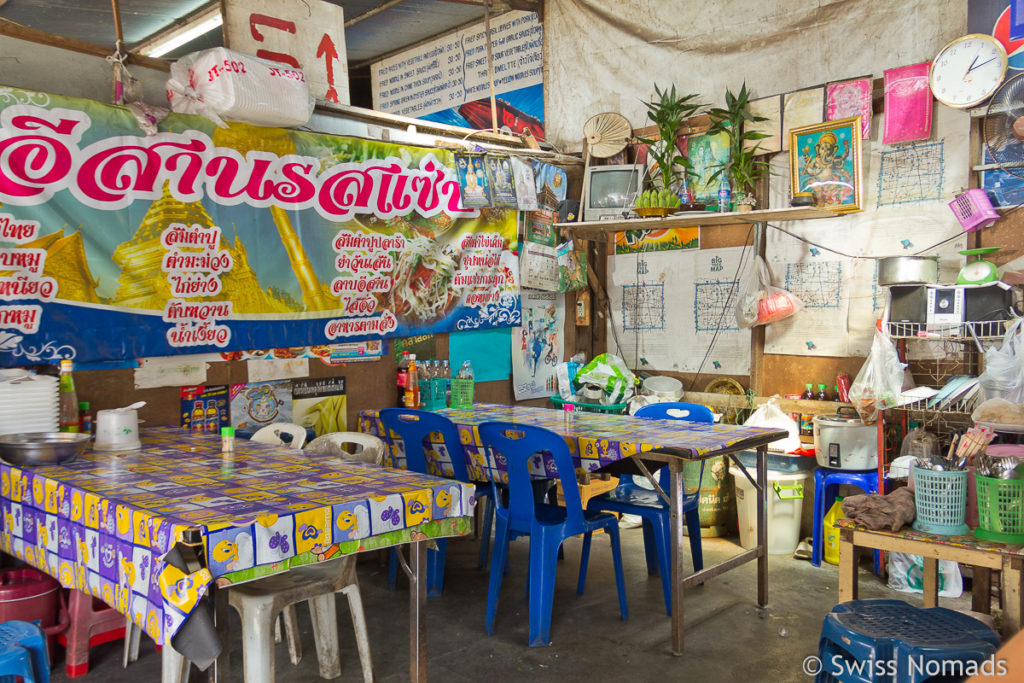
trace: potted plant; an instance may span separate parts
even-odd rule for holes
[[[648,154],[656,161],[657,173],[652,180],[653,188],[638,197],[638,208],[674,208],[679,207],[678,186],[683,174],[689,175],[692,165],[676,146],[677,129],[683,121],[695,115],[704,105],[693,101],[697,94],[678,94],[675,86],[664,90],[655,85],[655,97],[651,102],[642,102],[648,110],[647,117],[657,129],[658,138],[637,138],[642,143],[648,145]]]
[[[718,165],[717,169],[710,177],[711,182],[724,175],[731,186],[731,192],[736,198],[737,210],[749,210],[756,202],[753,193],[753,187],[756,181],[770,173],[768,161],[757,157],[760,140],[770,136],[762,132],[744,130],[747,123],[766,121],[766,117],[755,115],[748,111],[750,93],[744,83],[739,93],[735,94],[727,89],[725,96],[726,108],[712,108],[707,112],[713,123],[708,134],[726,133],[728,137],[729,156],[727,160]],[[753,145],[748,145],[750,141],[755,141]]]

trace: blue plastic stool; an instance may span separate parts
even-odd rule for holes
[[[471,483],[467,473],[464,450],[455,424],[445,417],[428,411],[398,408],[382,409],[379,414],[384,430],[384,436],[392,451],[392,462],[397,463],[398,452],[391,436],[392,432],[398,435],[404,447],[406,459],[406,469],[423,474],[429,474],[427,466],[427,445],[432,434],[439,433],[442,437],[442,443],[450,458],[455,480],[466,483]],[[446,556],[447,539],[439,538],[436,542],[438,550],[427,550],[427,596],[440,596],[443,590],[444,572]],[[486,545],[489,545],[491,519],[493,514],[493,490],[491,484],[477,484],[474,497],[485,505],[481,535],[481,566],[486,555]],[[391,549],[388,574],[388,587],[394,589],[396,583],[398,564],[396,551]]]
[[[477,427],[483,444],[501,454],[507,463],[509,494],[508,506],[496,500],[496,525],[494,549],[491,561],[485,624],[486,633],[493,633],[510,536],[516,533],[530,536],[528,595],[529,615],[529,643],[531,647],[549,644],[558,550],[566,539],[579,534],[584,535],[577,592],[583,594],[587,560],[593,531],[604,529],[609,535],[622,620],[628,619],[619,537],[618,520],[609,513],[583,512],[572,456],[564,439],[552,431],[536,426],[503,422],[484,422]],[[528,464],[534,454],[548,451],[554,460],[565,502],[565,507],[536,502]]]
[[[884,599],[855,601],[838,604],[824,620],[817,652],[823,668],[816,677],[816,683],[849,682],[917,683],[931,679],[946,666],[946,671],[957,662],[981,662],[992,656],[1000,646],[999,636],[990,628],[973,617],[945,608],[918,608],[901,601]],[[939,676],[932,680],[953,680]]]
[[[856,471],[842,470],[819,467],[815,472],[815,488],[814,492],[815,504],[812,538],[812,566],[819,567],[822,561],[824,536],[823,525],[824,517],[835,501],[835,488],[842,484],[856,485],[869,494],[878,493],[878,477],[875,471]],[[877,576],[880,571],[880,551],[875,550],[873,554],[874,558],[874,572]]]
[[[26,683],[49,683],[50,671],[45,635],[40,627],[36,624],[23,621],[12,620],[0,624],[0,683],[14,683],[17,677],[22,677]]]

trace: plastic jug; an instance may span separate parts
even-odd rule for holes
[[[837,496],[834,503],[825,516],[823,522],[823,531],[824,535],[823,550],[823,557],[826,562],[835,565],[839,565],[839,529],[834,526],[837,520],[845,518],[842,509],[842,502],[843,498]]]

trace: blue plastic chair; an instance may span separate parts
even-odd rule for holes
[[[428,475],[426,450],[434,448],[430,442],[430,436],[435,433],[441,433],[443,444],[451,460],[455,480],[467,483],[472,483],[468,476],[462,444],[455,424],[445,417],[429,411],[399,408],[388,408],[380,411],[379,415],[384,428],[384,434],[392,452],[393,462],[397,462],[398,451],[391,437],[392,432],[398,435],[404,447],[406,459],[406,469]],[[429,550],[427,556],[427,590],[429,596],[440,596],[443,590],[444,573],[447,539],[436,539],[437,550]],[[476,500],[484,499],[484,511],[481,546],[481,566],[485,563],[494,509],[492,486],[488,484],[477,484],[474,496]],[[396,549],[392,549],[389,562],[388,581],[389,588],[394,589],[396,582],[398,565]]]
[[[0,683],[15,683],[16,677],[20,677],[27,683],[49,683],[50,671],[45,634],[37,623],[13,620],[0,624]]]
[[[858,486],[868,494],[878,493],[878,477],[875,471],[852,471],[819,467],[815,472],[815,487],[814,494],[815,508],[812,523],[812,565],[819,568],[822,562],[824,541],[824,517],[835,502],[837,487],[842,484]],[[880,572],[880,550],[873,550],[874,572],[877,576]]]
[[[818,649],[818,656],[822,667],[816,677],[816,683],[834,683],[838,681],[857,681],[861,683],[920,683],[925,680],[936,681],[954,680],[941,676],[930,678],[929,665],[940,664],[934,670],[944,669],[958,662],[983,662],[992,656],[1000,646],[1000,638],[992,629],[971,616],[940,607],[922,609],[898,600],[881,599],[852,601],[836,605],[824,619]],[[894,672],[890,663],[895,663]]]
[[[565,539],[584,533],[582,558],[587,558],[593,531],[603,529],[610,535],[621,615],[624,620],[628,618],[617,519],[608,513],[583,512],[572,456],[563,438],[550,430],[534,426],[503,422],[485,422],[478,427],[483,445],[498,452],[505,460],[508,474],[509,502],[507,508],[496,494],[496,524],[494,550],[491,562],[485,625],[487,634],[493,634],[497,607],[511,534],[530,535],[528,595],[529,607],[529,643],[531,647],[549,644],[558,551]],[[528,465],[531,456],[545,451],[550,453],[557,468],[559,481],[565,500],[565,507],[536,502]],[[577,593],[582,594],[585,580],[585,564],[581,564]]]
[[[660,574],[667,614],[671,615],[671,565],[670,506],[656,492],[638,485],[633,475],[625,474],[619,476],[619,483],[615,489],[589,500],[587,508],[589,512],[606,511],[641,516],[647,566],[649,574]],[[689,403],[659,403],[642,407],[636,413],[636,417],[660,419],[680,419],[694,422],[713,423],[713,414],[707,407]],[[695,573],[703,568],[701,533],[698,505],[700,482],[695,492],[683,495],[683,511],[690,543],[691,557]],[[671,484],[669,468],[665,465],[660,472],[659,483],[663,490],[669,492]],[[701,467],[701,481],[703,473],[703,461]]]

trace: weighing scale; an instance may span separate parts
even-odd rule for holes
[[[999,281],[997,266],[988,260],[984,260],[981,256],[999,251],[1000,247],[984,247],[958,251],[959,253],[968,257],[975,256],[976,260],[967,262],[958,273],[956,284],[982,284]]]

